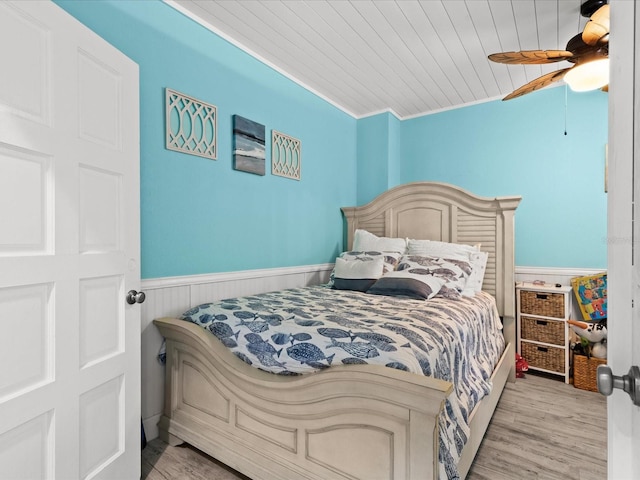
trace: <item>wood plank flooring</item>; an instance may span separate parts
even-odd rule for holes
[[[560,381],[527,373],[526,378],[517,380],[515,384],[508,383],[503,393],[491,423],[467,478],[471,480],[600,480],[607,478],[606,400],[600,394],[577,389]],[[190,446],[172,447],[158,439],[149,442],[142,454],[142,480],[247,480],[249,479]]]

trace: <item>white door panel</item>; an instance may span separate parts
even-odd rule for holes
[[[609,279],[608,363],[616,376],[627,374],[631,365],[640,365],[640,245],[640,208],[633,208],[634,199],[640,198],[640,142],[635,139],[640,139],[640,86],[637,82],[640,50],[640,10],[636,3],[623,0],[612,0],[611,5],[611,43],[610,47],[611,71],[609,106],[609,162],[608,249]],[[615,390],[608,400],[608,477],[613,480],[640,479],[640,407],[634,406],[629,396],[621,390]]]
[[[0,349],[0,478],[136,478],[140,476],[140,305],[126,305],[125,294],[130,289],[139,289],[139,110],[137,65],[50,1],[0,2],[0,63],[3,67],[0,93]]]

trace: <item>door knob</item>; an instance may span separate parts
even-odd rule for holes
[[[611,395],[615,387],[623,390],[628,393],[635,405],[640,406],[640,368],[637,366],[632,366],[627,375],[619,376],[613,375],[611,368],[607,365],[600,365],[597,369],[597,384],[599,392],[606,396]]]
[[[144,292],[138,292],[135,290],[131,290],[127,293],[126,298],[126,300],[128,304],[132,305],[136,303],[142,303],[146,300],[146,296]]]

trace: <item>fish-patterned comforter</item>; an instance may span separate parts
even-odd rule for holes
[[[314,286],[224,300],[195,307],[184,313],[181,318],[199,325],[208,330],[241,359],[257,368],[278,374],[291,375],[307,373],[339,364],[376,364],[442,379],[454,383],[454,392],[446,403],[440,423],[440,478],[458,478],[456,465],[469,433],[468,418],[474,407],[491,389],[490,376],[504,348],[501,324],[493,297],[482,291],[472,298],[463,297],[457,301],[439,298],[424,301],[332,289],[326,286]]]

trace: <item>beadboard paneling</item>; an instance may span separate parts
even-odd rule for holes
[[[600,273],[604,270],[598,269],[559,268],[529,267],[516,267],[515,273],[516,282],[533,282],[537,280],[543,281],[549,285],[562,284],[560,285],[571,286],[571,278],[579,276],[586,276]],[[570,303],[570,310],[571,318],[576,319],[582,319],[581,314],[573,293],[569,295]]]
[[[164,381],[165,368],[157,361],[157,355],[161,347],[163,339],[152,322],[156,318],[179,315],[191,307],[200,304],[227,298],[251,295],[271,291],[327,283],[334,264],[321,264],[304,266],[213,274],[152,279],[142,280],[142,289],[146,294],[146,301],[142,304],[141,317],[142,343],[141,347],[142,401],[142,416],[147,438],[152,439],[158,437],[157,422],[163,409]]]
[[[600,269],[568,268],[554,268],[536,267],[516,266],[515,275],[517,282],[532,282],[536,280],[540,280],[550,284],[558,283],[569,286],[572,278],[578,276],[585,276],[600,273],[604,270]]]

